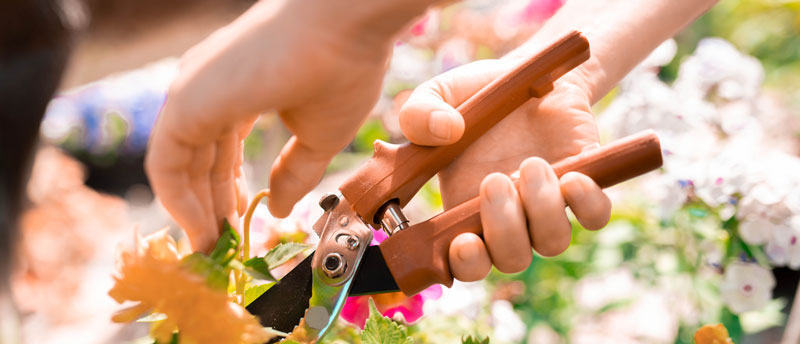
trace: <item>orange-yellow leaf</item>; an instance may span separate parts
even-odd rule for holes
[[[258,320],[243,308],[232,301],[225,291],[212,289],[205,282],[204,277],[192,273],[182,266],[175,241],[167,234],[165,229],[143,239],[137,232],[135,249],[121,251],[117,260],[117,271],[114,277],[115,283],[109,292],[110,296],[120,303],[127,301],[139,302],[136,306],[125,310],[112,320],[119,321],[134,321],[133,313],[148,309],[165,314],[167,318],[152,325],[151,334],[158,340],[169,339],[176,327],[180,332],[180,341],[186,343],[219,343],[223,344],[264,343],[273,336],[259,324]]]
[[[717,324],[713,325],[705,325],[695,332],[694,339],[696,344],[733,344],[732,340],[729,336],[727,329],[721,324]]]

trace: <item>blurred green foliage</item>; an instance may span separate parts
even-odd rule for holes
[[[389,141],[390,135],[384,128],[380,120],[378,119],[371,118],[360,128],[353,142],[353,147],[356,152],[367,153],[372,153],[373,149],[373,145],[375,140]]]
[[[800,82],[800,0],[723,0],[676,37],[678,44],[678,55],[669,65],[662,70],[662,78],[669,81],[674,79],[682,59],[693,51],[700,39],[707,37],[721,37],[731,42],[742,52],[755,57],[762,63],[765,69],[767,86],[779,88],[792,92]]]

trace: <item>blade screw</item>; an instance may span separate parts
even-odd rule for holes
[[[340,245],[345,247],[350,250],[355,250],[360,246],[360,241],[358,237],[345,233],[343,233],[336,236],[336,242]]]
[[[322,268],[326,275],[330,278],[335,278],[340,277],[344,273],[346,266],[343,258],[341,254],[337,253],[330,253],[324,259]]]
[[[345,242],[348,249],[353,250],[357,249],[359,245],[359,240],[358,238],[353,236],[349,236],[346,240]]]
[[[349,223],[349,217],[348,217],[345,215],[344,215],[339,218],[339,225],[342,227],[346,227]]]

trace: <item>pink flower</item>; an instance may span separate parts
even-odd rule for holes
[[[415,295],[409,297],[401,292],[386,293],[366,296],[357,296],[348,298],[341,312],[340,317],[348,322],[358,326],[363,329],[366,321],[369,316],[369,298],[373,299],[376,306],[382,315],[392,318],[399,314],[405,323],[415,323],[423,314],[423,305],[428,300],[441,298],[442,290],[441,286],[437,284],[430,287]],[[377,245],[388,237],[384,232],[380,230],[374,231],[372,245]]]
[[[437,284],[432,286],[413,296],[408,297],[401,292],[379,294],[368,296],[363,296],[349,297],[346,302],[341,312],[341,318],[363,329],[366,321],[369,316],[369,298],[373,299],[376,306],[382,315],[395,319],[398,314],[402,315],[402,320],[406,323],[413,323],[420,319],[423,314],[423,306],[426,301],[432,299],[437,299],[441,297],[442,291],[441,286]]]
[[[426,31],[427,26],[429,22],[430,16],[431,15],[426,15],[413,26],[411,27],[410,32],[413,36],[422,36]]]
[[[528,22],[532,21],[539,22],[543,21],[549,18],[562,6],[565,1],[563,0],[531,0],[529,4],[525,7],[520,15],[521,22]]]

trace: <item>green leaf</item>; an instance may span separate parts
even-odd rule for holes
[[[771,300],[763,307],[759,310],[747,312],[738,315],[742,329],[745,334],[750,334],[757,333],[772,327],[781,326],[786,323],[786,315],[780,311],[787,305],[787,301],[783,298]]]
[[[740,320],[738,315],[734,314],[729,310],[727,308],[723,308],[721,316],[721,322],[728,330],[730,338],[736,343],[740,343],[743,335],[743,330],[741,325]]]
[[[275,277],[271,275],[270,269],[264,258],[259,257],[255,257],[248,260],[244,262],[245,270],[246,272],[255,278],[273,282],[278,280]]]
[[[179,334],[178,332],[174,332],[169,342],[170,343],[160,343],[156,340],[154,340],[153,344],[178,344],[180,343],[179,338]]]
[[[267,283],[263,284],[256,284],[258,285],[248,284],[245,288],[245,293],[244,297],[245,301],[244,303],[246,307],[248,305],[252,302],[274,285],[274,283]]]
[[[271,274],[271,270],[285,263],[298,254],[309,249],[309,245],[297,243],[286,243],[284,244],[280,244],[271,249],[264,257],[255,257],[244,262],[245,271],[255,278],[270,281],[276,281],[277,279]]]
[[[226,291],[228,287],[228,274],[222,265],[201,253],[196,252],[187,256],[182,259],[182,265],[192,273],[204,276],[206,280],[206,284],[215,289]]]
[[[285,263],[297,255],[309,249],[312,246],[299,243],[292,242],[288,243],[280,244],[271,249],[263,258],[270,269],[273,269]]]
[[[227,220],[224,220],[223,225],[223,230],[218,240],[214,249],[209,256],[212,260],[221,264],[224,266],[228,264],[233,258],[235,258],[240,241],[240,237],[233,227],[229,224]]]
[[[489,344],[489,337],[484,338],[486,339],[481,340],[476,337],[470,336],[469,336],[465,338],[462,338],[462,344]]]
[[[379,140],[388,141],[390,138],[390,134],[385,129],[381,121],[374,119],[370,119],[363,124],[356,135],[353,141],[353,145],[356,151],[372,153],[374,141]]]
[[[361,334],[361,339],[363,344],[409,344],[413,343],[413,339],[409,338],[405,326],[399,324],[386,317],[382,316],[375,306],[374,301],[370,298],[369,303],[370,311],[370,315],[366,322],[365,327]]]

